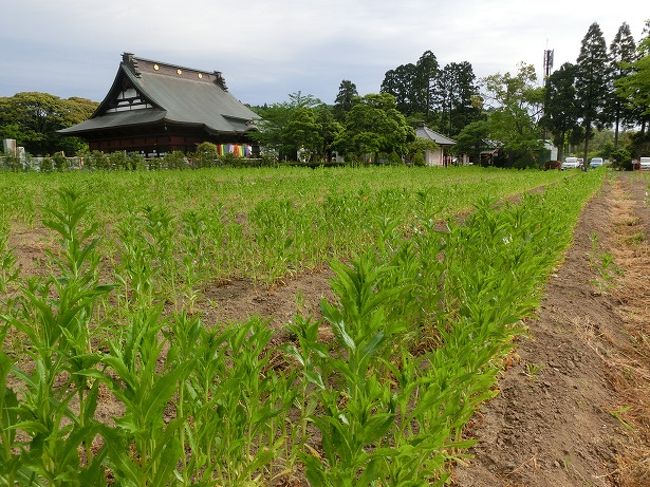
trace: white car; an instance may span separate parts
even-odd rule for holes
[[[650,157],[640,157],[639,161],[640,169],[643,170],[650,170]]]
[[[576,169],[580,167],[580,163],[578,158],[576,157],[566,157],[564,162],[560,165],[562,170],[569,169]]]
[[[593,168],[597,168],[603,166],[604,162],[603,158],[599,157],[595,157],[591,159],[590,163],[590,167]]]

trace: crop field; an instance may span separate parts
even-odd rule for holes
[[[602,185],[606,172],[513,171],[466,168],[443,170],[386,167],[321,169],[208,169],[192,171],[0,174],[0,445],[0,485],[248,486],[263,485],[362,486],[445,485],[452,465],[473,443],[463,430],[482,402],[494,396],[497,377],[516,337],[525,332],[522,321],[537,309],[544,284],[562,258],[582,208]],[[329,293],[316,312],[302,311],[298,302],[290,319],[278,324],[260,312],[234,320],[210,320],[211,309],[226,305],[211,292],[236,281],[262,294],[314,273],[329,278]]]

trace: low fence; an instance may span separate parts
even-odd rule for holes
[[[0,170],[20,172],[26,171],[45,172],[76,171],[81,170],[91,171],[98,170],[139,170],[194,169],[209,167],[305,167],[309,168],[350,166],[351,162],[335,161],[328,162],[318,161],[282,161],[266,158],[229,158],[228,160],[216,159],[208,162],[186,157],[181,161],[169,161],[164,158],[140,158],[136,160],[115,162],[108,160],[103,165],[88,164],[88,158],[76,156],[72,157],[56,157],[58,158],[34,156],[20,159],[7,156],[0,156]]]

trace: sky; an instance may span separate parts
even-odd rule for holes
[[[564,62],[575,62],[581,42],[590,24],[598,21],[609,45],[622,22],[628,23],[636,40],[640,38],[645,18],[650,19],[650,3],[645,0],[548,0],[532,2],[525,0],[283,0],[2,0],[0,15],[0,96],[9,96],[22,91],[44,91],[61,97],[80,96],[101,102],[113,80],[123,52],[133,52],[136,56],[209,71],[222,71],[232,94],[247,104],[283,102],[289,93],[311,94],[325,102],[332,104],[342,79],[352,80],[361,94],[378,92],[386,71],[410,62],[415,63],[423,52],[430,49],[441,63],[470,61],[478,78],[499,72],[514,72],[519,62],[534,64],[541,75],[544,48],[555,49],[555,70]]]

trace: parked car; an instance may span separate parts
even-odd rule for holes
[[[576,169],[580,167],[580,163],[578,158],[576,157],[566,157],[564,162],[562,163],[561,168],[562,170],[569,169]]]
[[[600,167],[604,165],[604,161],[603,158],[599,157],[593,157],[590,161],[590,167],[592,168],[596,168]]]
[[[639,165],[641,170],[650,170],[650,157],[640,157],[639,161]]]

